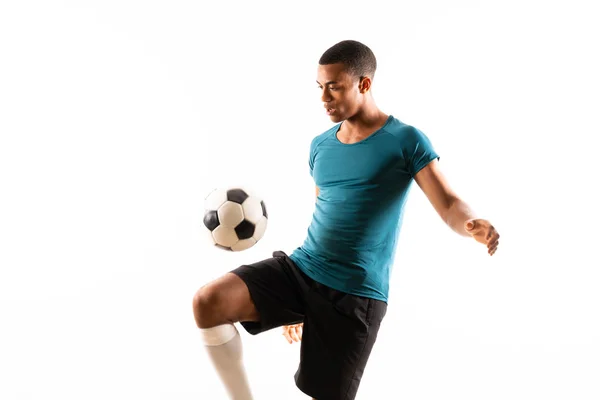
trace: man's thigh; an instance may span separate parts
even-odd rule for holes
[[[242,279],[247,286],[252,300],[259,314],[260,321],[256,322],[248,321],[240,321],[241,325],[245,328],[247,332],[253,335],[284,325],[289,325],[302,322],[304,318],[303,294],[302,283],[298,281],[298,273],[294,270],[294,266],[290,264],[285,253],[276,251],[271,258],[251,264],[241,266],[231,271]]]
[[[342,293],[315,282],[305,296],[306,308],[301,347],[301,362],[295,377],[298,388],[308,395],[318,400],[351,400],[355,398],[367,362],[377,337],[380,325],[387,311],[387,304],[381,301]]]

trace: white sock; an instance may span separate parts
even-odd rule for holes
[[[230,397],[231,400],[251,400],[253,399],[242,360],[243,356],[242,342],[238,331],[233,324],[225,324],[209,328],[200,330],[204,344],[215,368]]]

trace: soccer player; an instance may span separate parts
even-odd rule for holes
[[[496,252],[500,235],[488,220],[478,218],[466,203],[452,189],[438,167],[439,157],[427,136],[418,129],[382,112],[377,106],[371,93],[377,63],[373,52],[361,42],[348,40],[337,43],[322,54],[317,71],[317,82],[325,112],[335,125],[311,141],[308,165],[316,186],[315,210],[304,243],[288,255],[281,251],[274,252],[272,258],[241,266],[200,288],[193,298],[194,317],[211,360],[231,398],[235,400],[253,399],[242,361],[242,345],[236,322],[253,335],[281,326],[288,341],[301,340],[301,361],[295,376],[296,387],[315,400],[354,400],[381,323],[386,313],[390,275],[406,200],[413,180],[421,188],[442,220],[459,235],[471,238],[484,245],[491,256]]]

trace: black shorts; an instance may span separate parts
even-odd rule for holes
[[[241,321],[240,323],[248,333],[254,335],[277,327],[304,322],[300,353],[300,364],[295,376],[296,385],[304,393],[318,400],[351,400],[355,398],[366,364],[376,339],[379,328],[387,309],[387,303],[374,299],[343,293],[316,282],[303,273],[285,253],[276,250],[272,258],[252,264],[241,266],[232,271],[244,281],[248,287],[252,299],[260,315],[260,322]]]

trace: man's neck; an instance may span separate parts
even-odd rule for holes
[[[364,139],[379,129],[386,123],[388,116],[377,108],[363,111],[348,119],[343,122],[337,134],[340,141],[344,143],[354,143]]]

